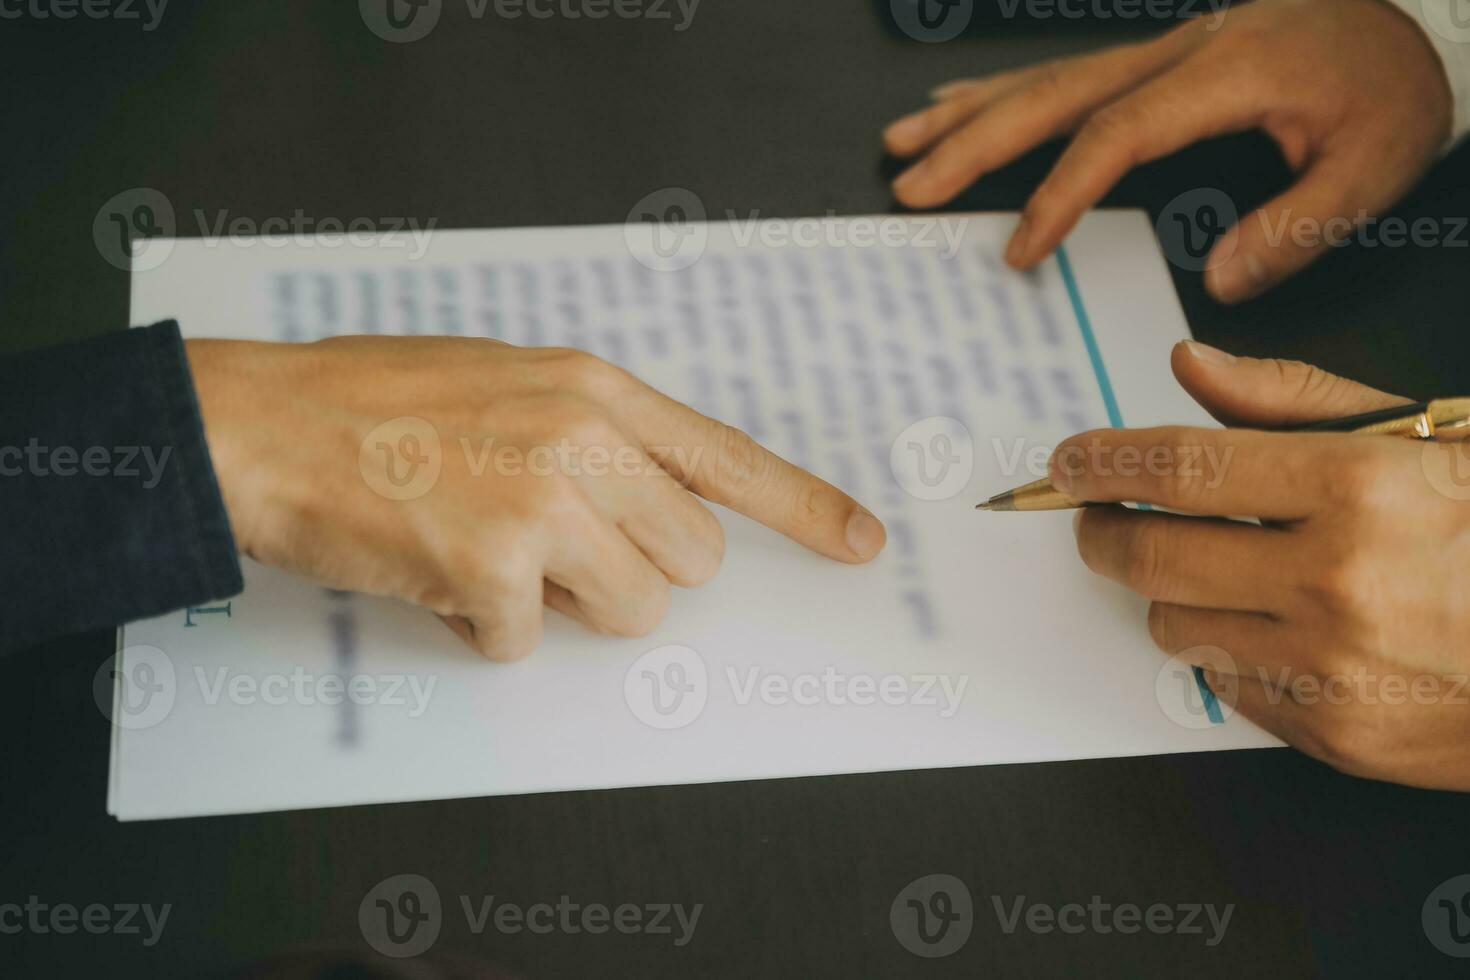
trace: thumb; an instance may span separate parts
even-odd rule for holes
[[[1175,344],[1170,360],[1176,378],[1192,397],[1223,424],[1268,428],[1289,426],[1372,411],[1409,403],[1408,399],[1383,392],[1298,361],[1239,357],[1191,340]]]

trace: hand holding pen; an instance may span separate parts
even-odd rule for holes
[[[1425,786],[1470,790],[1470,604],[1463,587],[1470,578],[1470,442],[1383,438],[1333,431],[1269,431],[1386,409],[1402,414],[1410,402],[1296,362],[1238,358],[1194,342],[1183,342],[1172,352],[1173,371],[1187,391],[1229,428],[1108,429],[1079,434],[1063,442],[1052,456],[1050,485],[1073,498],[1092,503],[1144,502],[1183,514],[1089,505],[1073,519],[1080,555],[1089,568],[1152,600],[1148,620],[1151,636],[1164,652],[1205,668],[1207,681],[1220,700],[1288,742],[1346,772]],[[1121,452],[1135,460],[1194,461],[1194,465],[1115,465]],[[1260,525],[1223,518],[1257,517]]]
[[[1470,398],[1459,397],[1404,404],[1334,419],[1329,419],[1294,427],[1289,430],[1299,432],[1340,432],[1364,435],[1383,435],[1417,439],[1458,439],[1470,436]],[[1090,501],[1077,498],[1058,488],[1053,477],[1049,476],[993,496],[977,505],[975,509],[998,512],[1017,512],[1070,509],[1086,506]],[[1072,465],[1064,458],[1056,458],[1055,467],[1065,477]]]

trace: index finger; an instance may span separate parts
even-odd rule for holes
[[[1043,142],[1070,131],[1094,109],[1170,67],[1194,42],[1192,33],[1175,30],[1152,40],[1042,66],[1021,84],[984,103],[974,117],[943,134],[934,131],[939,124],[956,125],[956,107],[942,103],[913,118],[914,133],[899,132],[919,144],[935,142],[928,155],[898,177],[892,188],[900,203],[913,208],[933,207],[949,200],[982,175],[1006,165]]]
[[[1097,203],[1130,169],[1169,154],[1211,135],[1247,127],[1259,114],[1259,92],[1245,80],[1224,75],[1218,58],[1195,57],[1161,74],[1094,114],[1082,127],[1023,209],[1022,223],[1029,231],[1015,241],[1006,258],[1022,269],[1046,257],[1063,240],[1088,208]]]
[[[1146,429],[1103,429],[1072,436],[1057,447],[1049,462],[1048,473],[1054,487],[1084,501],[1148,503],[1187,513],[1210,516],[1249,516],[1277,522],[1307,518],[1329,488],[1331,475],[1361,455],[1369,437],[1329,433],[1278,433],[1238,429],[1211,429],[1171,426]]]
[[[866,562],[881,552],[887,538],[882,523],[850,496],[825,481],[777,456],[739,429],[703,415],[647,386],[619,406],[636,438],[642,442],[646,451],[668,472],[699,496],[737,511],[830,558],[851,563]]]

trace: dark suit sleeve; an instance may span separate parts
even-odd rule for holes
[[[171,321],[64,346],[0,358],[0,651],[12,650],[53,636],[123,623],[234,595],[243,588],[239,560],[207,446],[197,400],[178,325]]]

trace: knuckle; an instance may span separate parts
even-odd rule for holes
[[[1326,563],[1311,581],[1310,589],[1318,603],[1332,613],[1357,619],[1374,606],[1382,584],[1381,575],[1375,563],[1356,550],[1349,550]]]
[[[475,633],[476,647],[486,658],[499,663],[515,662],[527,658],[539,645],[542,633],[540,617],[536,618],[534,627],[512,630],[480,620]]]
[[[794,517],[801,525],[814,527],[824,525],[845,509],[830,488],[815,479],[804,477],[794,480],[792,510]]]
[[[450,573],[456,576],[456,588],[462,607],[480,611],[466,619],[473,629],[472,644],[486,658],[499,662],[518,661],[529,655],[541,642],[543,627],[538,597],[542,570],[531,548],[514,542],[498,541],[481,549],[481,556],[462,560],[461,569]]]
[[[1280,70],[1277,40],[1270,31],[1253,22],[1237,20],[1229,31],[1223,32],[1215,38],[1206,57],[1223,70],[1227,67],[1235,69],[1231,76],[1250,80],[1252,85],[1267,85],[1276,78]]]
[[[1203,468],[1196,465],[1206,448],[1199,437],[1187,435],[1185,429],[1169,432],[1159,447],[1161,451],[1157,456],[1145,459],[1146,473],[1155,483],[1158,499],[1170,506],[1187,511],[1202,510],[1208,489]]]
[[[641,593],[625,612],[616,632],[629,637],[643,637],[653,632],[666,616],[672,600],[670,583],[661,575],[650,575]]]
[[[614,423],[603,414],[592,411],[583,411],[567,419],[562,436],[570,445],[582,450],[594,447],[602,448],[611,452],[621,444],[623,440]]]
[[[476,547],[468,541],[461,539],[450,542],[435,560],[435,584],[416,597],[416,601],[442,612],[440,597],[454,596],[459,600],[450,607],[466,608],[469,604],[462,601],[473,596],[476,590],[466,584],[480,581],[491,574],[491,560],[486,549]]]
[[[1312,366],[1301,361],[1281,358],[1271,358],[1268,362],[1275,371],[1277,383],[1300,396],[1303,388],[1304,377],[1310,373]]]
[[[1061,96],[1068,86],[1069,73],[1064,62],[1053,61],[1039,65],[1029,85],[1030,97],[1039,102],[1050,102]]]
[[[1336,646],[1324,652],[1317,652],[1312,669],[1303,672],[1304,676],[1310,676],[1323,684],[1341,684],[1351,679],[1356,671],[1361,668],[1362,660],[1355,652],[1343,646]]]
[[[540,477],[534,491],[522,495],[508,512],[543,529],[555,529],[568,532],[583,525],[588,509],[587,499],[577,488],[573,481],[559,474]]]
[[[1378,512],[1389,506],[1390,471],[1383,456],[1361,445],[1353,452],[1343,454],[1324,472],[1331,473],[1325,495],[1333,506],[1340,511],[1359,517]]]
[[[1141,111],[1135,106],[1127,102],[1113,104],[1098,111],[1088,120],[1079,136],[1079,141],[1093,146],[1108,145],[1125,147],[1132,143],[1141,121]]]
[[[471,336],[469,337],[446,337],[441,339],[445,342],[444,354],[452,356],[474,356],[493,355],[503,348],[513,346],[506,341],[500,339],[484,336]]]
[[[467,549],[461,549],[456,558],[456,563],[447,569],[450,573],[458,576],[473,605],[480,606],[488,598],[519,594],[525,591],[527,582],[534,577],[539,579],[541,572],[533,551],[522,538],[518,537],[475,548],[472,553]]]
[[[613,422],[595,403],[579,396],[560,396],[537,413],[541,441],[555,444],[566,443],[581,449],[596,446],[612,449],[621,439]]]
[[[576,348],[557,348],[552,353],[552,360],[554,379],[558,385],[598,397],[616,397],[623,390],[627,375],[623,370],[595,355]]]
[[[1202,510],[1205,488],[1202,480],[1196,475],[1178,466],[1167,469],[1157,477],[1160,487],[1159,497],[1180,510],[1196,512]]]
[[[1324,370],[1314,365],[1299,361],[1280,359],[1273,359],[1280,383],[1288,390],[1293,392],[1297,401],[1310,404],[1319,403],[1331,404],[1343,389],[1346,383],[1345,379]]]
[[[1172,537],[1168,524],[1143,521],[1131,536],[1126,567],[1126,582],[1132,590],[1147,597],[1159,594],[1160,588],[1171,579],[1169,554]]]
[[[1308,603],[1317,610],[1324,631],[1329,631],[1338,649],[1325,661],[1324,668],[1337,675],[1346,676],[1359,666],[1364,658],[1379,656],[1389,649],[1389,624],[1380,612],[1387,584],[1379,567],[1365,556],[1350,554],[1328,564],[1306,588]]]
[[[769,459],[755,440],[738,428],[723,424],[715,445],[715,469],[717,485],[726,488],[740,488],[759,484],[768,477]]]
[[[429,581],[420,584],[415,588],[406,589],[403,597],[413,604],[428,609],[442,617],[450,617],[457,616],[463,607],[461,589],[451,574],[443,570],[436,570],[436,574],[432,575]]]

